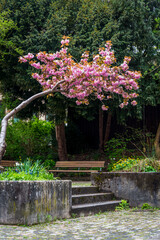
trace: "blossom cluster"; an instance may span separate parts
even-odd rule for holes
[[[107,111],[108,107],[106,104],[106,101],[114,98],[114,94],[117,94],[120,98],[120,102],[119,106],[122,108],[128,104],[130,100],[134,107],[137,103],[134,99],[139,95],[135,92],[139,88],[137,80],[141,77],[140,72],[136,71],[130,71],[128,65],[130,61],[130,57],[125,57],[123,62],[120,66],[116,66],[116,59],[114,55],[114,51],[111,50],[111,41],[106,42],[105,47],[99,49],[99,53],[93,57],[93,61],[89,61],[89,52],[84,52],[82,55],[81,60],[77,63],[68,52],[69,38],[64,36],[61,42],[61,49],[55,53],[40,52],[35,56],[31,53],[19,58],[20,62],[29,62],[29,64],[37,70],[31,75],[35,79],[43,86],[43,90],[52,89],[57,84],[57,90],[61,92],[64,95],[69,98],[76,98],[77,105],[84,104],[89,104],[89,97],[93,96],[98,99],[102,102],[102,109]],[[59,85],[56,83],[60,83]]]

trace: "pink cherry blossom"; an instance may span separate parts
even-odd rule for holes
[[[124,108],[124,103],[122,103],[118,106],[121,108]]]
[[[29,53],[22,58],[24,58],[28,60],[32,59],[33,57],[34,59],[34,55],[31,53]]]
[[[108,106],[102,105],[102,110],[108,110],[110,108]]]
[[[20,62],[27,62],[37,71],[32,74],[32,77],[38,81],[42,85],[43,90],[55,88],[53,87],[57,84],[57,90],[61,92],[65,96],[69,98],[77,98],[76,105],[84,104],[89,105],[89,97],[92,96],[92,98],[99,99],[102,103],[102,110],[108,110],[108,106],[103,103],[111,98],[114,99],[114,95],[117,94],[122,97],[122,103],[119,104],[120,108],[127,106],[130,101],[134,107],[137,103],[134,99],[139,95],[135,91],[139,88],[137,80],[141,77],[140,72],[134,71],[130,71],[128,65],[131,59],[130,57],[125,57],[123,62],[120,66],[116,65],[116,59],[114,55],[114,51],[111,50],[111,42],[107,41],[104,48],[100,48],[98,54],[94,56],[92,61],[89,62],[89,52],[84,52],[80,61],[78,62],[73,59],[68,52],[69,38],[64,36],[61,42],[61,50],[54,53],[39,52],[33,61],[34,55],[31,53],[29,53],[23,57],[18,58]]]
[[[37,69],[40,69],[41,67],[40,62],[36,63],[34,62],[31,64],[30,65]]]
[[[134,99],[131,103],[133,106],[137,105],[137,103]]]
[[[27,59],[23,58],[25,57],[21,57],[20,56],[19,61],[24,63],[27,62]]]

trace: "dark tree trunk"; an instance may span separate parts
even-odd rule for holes
[[[159,160],[160,160],[160,122],[159,124],[156,135],[154,144],[155,148],[156,155]]]
[[[107,141],[108,143],[110,133],[111,125],[112,113],[109,111],[108,113],[106,127],[104,141],[104,145]]]
[[[58,145],[58,152],[59,160],[62,161],[66,161],[68,160],[67,153],[66,141],[65,132],[65,127],[64,123],[60,123],[62,124],[59,124],[55,126],[56,132],[56,137]]]
[[[104,147],[103,144],[103,112],[101,108],[99,108],[99,151],[102,152],[103,152],[104,149],[102,148]]]

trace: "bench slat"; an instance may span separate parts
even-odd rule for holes
[[[12,167],[16,165],[16,161],[2,160],[0,163],[1,166],[6,167]]]
[[[73,168],[80,167],[91,167],[89,168],[94,167],[104,167],[105,163],[105,161],[60,161],[56,162],[55,168],[56,167],[69,167]]]
[[[99,172],[96,170],[65,170],[61,169],[63,170],[50,170],[48,171],[52,173],[53,172],[83,172],[87,173],[94,172]]]
[[[71,172],[76,173],[76,172],[78,173],[82,172],[87,173],[98,172],[98,170],[89,170],[91,169],[85,170],[81,170],[69,169],[72,168],[93,168],[97,167],[100,168],[104,168],[105,166],[105,161],[57,161],[55,167],[58,168],[70,168],[66,170],[62,169],[59,169],[49,170],[50,173],[62,172],[67,173]]]

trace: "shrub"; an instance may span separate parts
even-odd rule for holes
[[[9,125],[7,131],[6,141],[7,143],[7,149],[5,157],[9,159],[11,159],[18,160],[20,155],[22,159],[25,159],[26,157],[30,157],[36,160],[39,159],[39,160],[43,160],[47,158],[50,153],[51,155],[53,151],[52,146],[52,131],[54,128],[54,126],[52,122],[42,121],[44,120],[39,120],[38,118],[34,117],[33,119],[28,121],[24,121],[20,120],[16,122],[12,121]]]
[[[139,129],[128,127],[126,127],[124,133],[120,134],[115,134],[115,137],[111,139],[106,143],[105,148],[106,155],[110,160],[110,167],[112,167],[113,163],[115,163],[118,159],[128,157],[140,155],[144,158],[155,157],[154,142],[155,137],[152,133]]]
[[[55,167],[55,163],[57,163],[51,159],[46,159],[48,160],[45,160],[43,164],[44,166],[45,168],[46,166],[46,169],[49,169],[47,170],[52,169]]]
[[[108,158],[112,161],[113,159],[117,159],[116,160],[120,158],[125,156],[125,151],[127,146],[127,142],[119,138],[113,138],[107,142],[105,146],[105,152]]]

